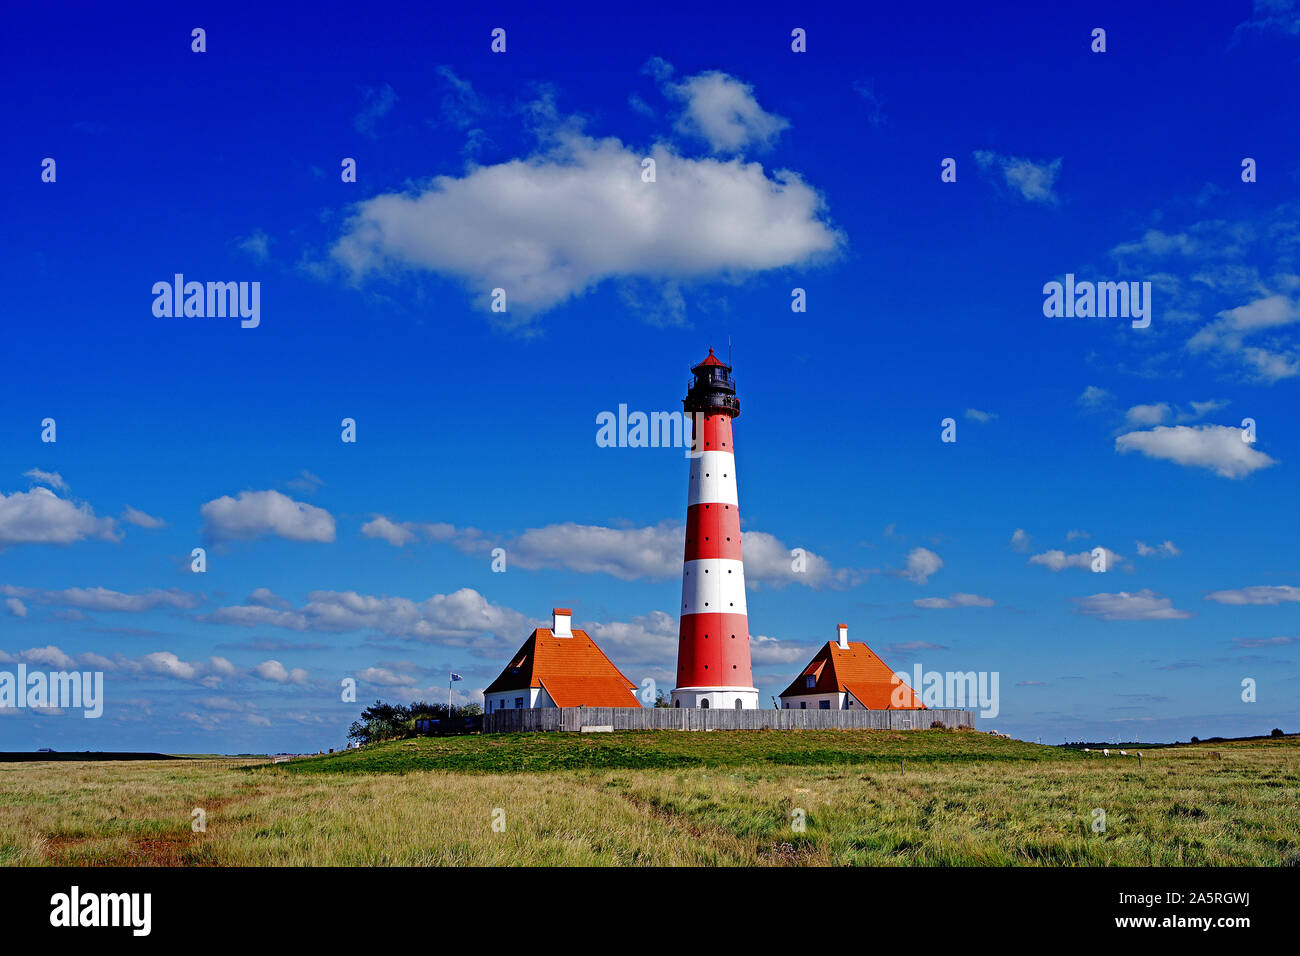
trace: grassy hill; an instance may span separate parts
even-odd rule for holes
[[[916,763],[979,761],[1064,761],[1089,759],[1091,755],[973,732],[935,731],[894,732],[876,731],[816,731],[640,732],[577,734],[535,733],[409,739],[375,744],[355,750],[297,760],[279,766],[292,773],[405,773],[434,770],[467,773],[509,773],[601,769],[647,769],[761,766],[876,765],[897,767],[900,760]]]

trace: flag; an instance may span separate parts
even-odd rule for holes
[[[450,677],[453,682],[463,680],[462,676],[454,672],[450,672]]]

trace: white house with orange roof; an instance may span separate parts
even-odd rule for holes
[[[557,607],[553,612],[552,628],[536,628],[497,678],[484,690],[485,712],[490,715],[502,710],[565,707],[640,707],[636,685],[620,672],[584,630],[571,628],[572,610]]]
[[[809,663],[780,696],[782,709],[867,709],[874,710],[897,709],[925,709],[908,684],[904,682],[863,642],[849,642],[847,635],[847,625],[842,623],[838,625],[838,641],[830,641],[817,652]]]

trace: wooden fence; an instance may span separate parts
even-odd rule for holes
[[[483,733],[603,730],[623,731],[640,730],[705,730],[875,729],[884,730],[927,729],[938,720],[946,727],[975,726],[975,713],[970,710],[944,709],[916,710],[736,710],[680,708],[540,708],[504,710],[483,716]]]

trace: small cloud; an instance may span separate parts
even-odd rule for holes
[[[5,605],[12,616],[23,618],[27,616],[27,608],[19,598],[6,598]]]
[[[271,659],[259,664],[253,668],[253,674],[259,678],[268,681],[281,684],[292,683],[301,685],[306,683],[309,674],[301,668],[288,669],[277,660]]]
[[[59,473],[44,471],[33,467],[22,475],[31,479],[33,483],[47,486],[59,491],[69,491],[70,489]]]
[[[880,126],[887,120],[883,111],[881,98],[875,91],[873,83],[869,80],[858,80],[853,83],[853,90],[861,97],[865,104],[866,114],[868,120],[872,126]]]
[[[307,470],[301,470],[298,477],[286,481],[285,485],[291,490],[307,495],[312,495],[325,484],[324,480]]]
[[[237,248],[261,262],[268,261],[271,239],[264,231],[258,229],[249,235],[237,240]]]
[[[1086,409],[1097,409],[1113,401],[1114,397],[1113,393],[1103,388],[1091,385],[1086,387],[1076,401],[1081,406]]]
[[[677,124],[678,131],[703,139],[714,153],[740,153],[748,147],[769,148],[777,136],[791,124],[784,118],[764,111],[755,98],[751,86],[723,72],[710,71],[686,78],[679,84],[666,83],[664,89],[666,94],[685,103],[684,111]]]
[[[1022,528],[1016,528],[1012,535],[1009,544],[1012,550],[1023,553],[1027,552],[1030,548],[1032,538]]]
[[[1164,402],[1155,404],[1135,405],[1128,409],[1125,416],[1126,422],[1129,426],[1143,427],[1161,424],[1169,418],[1171,411],[1169,404]]]
[[[886,652],[892,654],[903,654],[918,651],[944,651],[949,650],[949,646],[923,641],[909,641],[890,644],[885,647]]]
[[[1256,639],[1236,638],[1232,639],[1232,645],[1237,648],[1244,649],[1250,649],[1300,644],[1300,637],[1292,636],[1281,636],[1270,638]]]
[[[918,547],[911,550],[907,556],[907,567],[899,574],[917,584],[925,584],[930,576],[937,572],[943,565],[942,559],[934,552],[922,547]]]
[[[1047,205],[1055,205],[1059,201],[1053,190],[1063,161],[1061,157],[1051,161],[1035,162],[1024,158],[1002,155],[985,149],[973,153],[977,163],[982,170],[995,170],[1001,173],[1006,185],[1026,201]]]
[[[1071,555],[1057,548],[1030,557],[1027,563],[1046,567],[1056,573],[1069,568],[1076,568],[1084,570],[1091,570],[1095,559],[1093,551],[1086,551]],[[1105,560],[1104,568],[1109,571],[1124,561],[1123,556],[1106,548],[1102,548]]]
[[[1066,538],[1068,542],[1078,539],[1086,539],[1090,538],[1090,534],[1083,530],[1073,529],[1067,532]]]
[[[391,86],[385,83],[381,88],[363,88],[365,106],[354,118],[353,125],[357,132],[371,138],[376,138],[376,126],[380,119],[391,111],[398,98]]]
[[[998,418],[998,414],[971,408],[965,410],[965,418],[982,423],[987,423]]]
[[[1207,595],[1205,599],[1221,604],[1238,606],[1245,605],[1276,605],[1289,602],[1300,602],[1300,587],[1286,586],[1252,586],[1239,589],[1215,591]]]
[[[165,522],[144,512],[127,505],[121,517],[121,521],[146,529],[158,529],[165,526]]]
[[[992,599],[975,594],[961,593],[955,593],[946,598],[940,597],[917,599],[912,602],[917,608],[934,609],[944,609],[974,607],[992,607],[995,603]]]
[[[1045,682],[1041,681],[1020,681],[1014,686],[1021,687],[1031,687],[1046,686]]]
[[[1074,599],[1080,613],[1109,621],[1137,621],[1186,619],[1192,617],[1191,613],[1174,608],[1172,601],[1147,588],[1137,592],[1101,593],[1087,597]]]
[[[1167,540],[1158,545],[1151,546],[1141,541],[1136,542],[1138,554],[1143,557],[1176,557],[1181,555],[1181,551],[1170,541]]]

